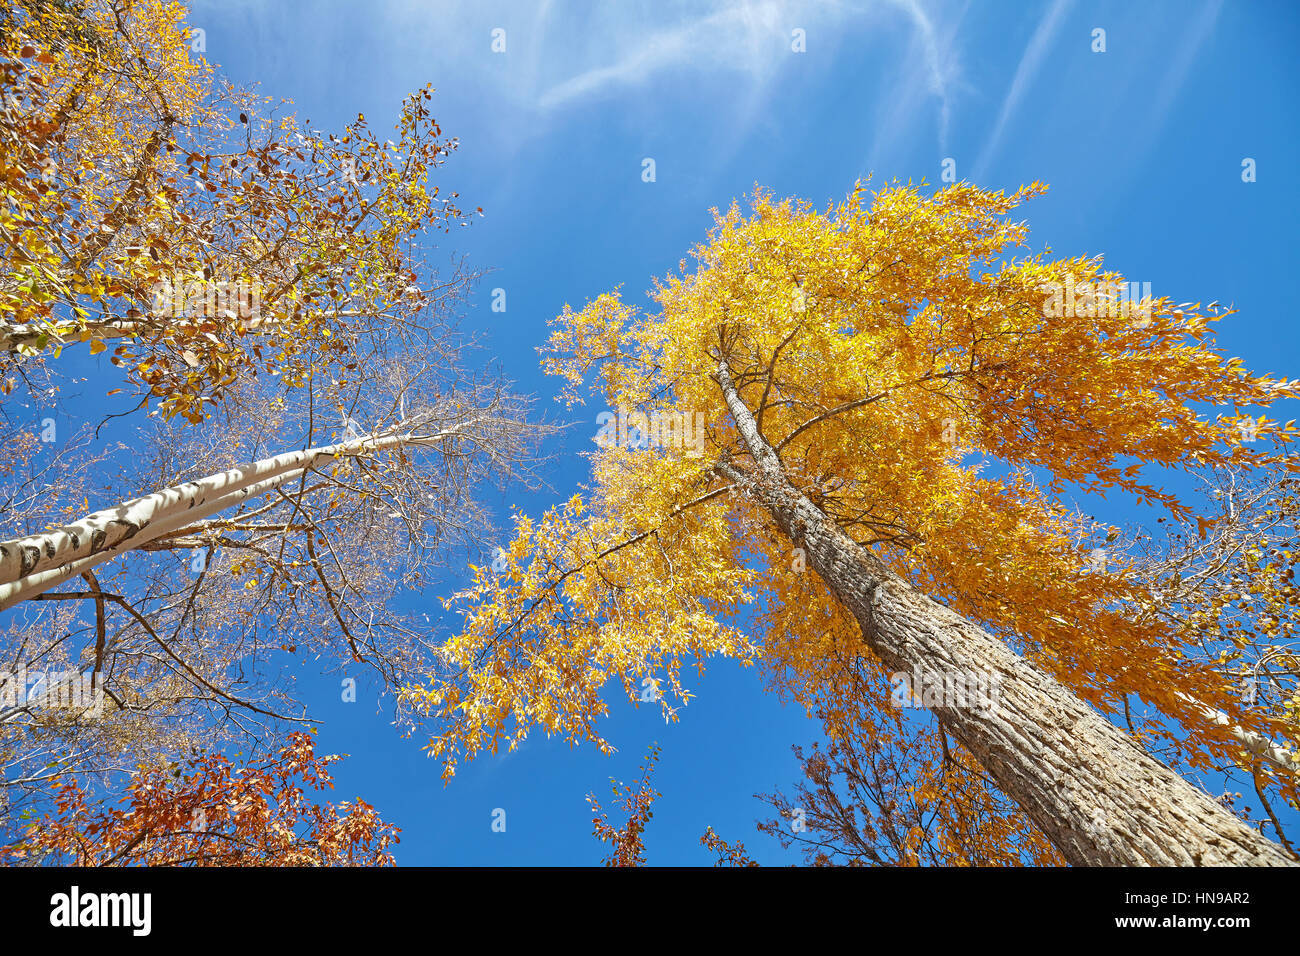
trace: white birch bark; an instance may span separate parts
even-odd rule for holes
[[[81,342],[84,334],[92,339],[103,340],[156,336],[168,330],[167,323],[176,321],[174,316],[159,313],[146,319],[90,319],[83,323],[71,321],[7,323],[0,323],[0,354],[17,353],[25,349],[35,352],[41,348],[38,344],[43,336],[47,337],[47,348],[51,343],[65,346]],[[237,319],[245,332],[271,331],[278,323],[278,317],[265,317],[255,315]],[[312,319],[331,319],[354,318],[369,314],[361,310],[350,309],[308,313]]]
[[[195,481],[182,483],[93,513],[72,524],[37,534],[0,542],[0,611],[48,590],[107,561],[242,502],[299,479],[307,470],[321,467],[336,459],[365,455],[401,446],[434,446],[461,433],[472,420],[433,434],[394,429],[330,445],[290,452],[242,465]]]

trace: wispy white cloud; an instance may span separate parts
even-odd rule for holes
[[[709,14],[687,19],[668,28],[646,32],[635,28],[622,34],[626,40],[615,49],[613,62],[587,69],[542,91],[537,100],[539,106],[549,109],[647,82],[656,74],[671,70],[728,70],[748,73],[756,82],[788,62],[791,20],[775,2],[742,2],[730,4]]]
[[[1054,0],[1039,22],[1023,53],[1009,89],[992,130],[974,167],[974,177],[976,181],[982,179],[991,161],[996,155],[1009,122],[1019,106],[1026,92],[1034,81],[1069,9],[1074,0]]]
[[[917,0],[894,0],[909,16],[916,27],[929,91],[940,100],[939,133],[940,148],[946,151],[948,134],[952,111],[953,88],[960,75],[958,63],[952,52],[950,44],[943,41],[936,31],[932,19]]]
[[[480,73],[520,110],[540,120],[560,110],[577,108],[594,101],[632,95],[657,83],[726,72],[738,77],[741,84],[727,86],[728,96],[744,100],[746,109],[720,111],[719,124],[742,125],[757,112],[775,80],[799,61],[791,55],[792,29],[805,29],[811,56],[832,54],[841,34],[873,23],[885,26],[900,13],[911,40],[897,64],[893,87],[872,91],[864,106],[877,108],[879,145],[884,145],[926,113],[923,103],[935,102],[937,137],[946,150],[957,94],[963,82],[955,41],[965,4],[938,5],[924,0],[712,0],[708,3],[634,2],[630,0],[586,11],[580,19],[564,4],[548,4],[529,27],[527,39],[512,29],[511,57],[526,56],[529,66],[506,73],[496,70],[477,50],[459,59],[458,67]],[[455,5],[440,12],[436,27],[440,33],[464,33],[471,22],[478,30],[487,17],[502,17],[468,5]],[[410,0],[388,0],[401,7],[412,24],[424,17],[423,6]]]
[[[228,0],[258,35],[294,33],[299,41],[324,49],[381,42],[391,55],[371,63],[370,86],[429,79],[442,93],[448,116],[496,152],[514,156],[567,123],[567,118],[592,105],[632,103],[646,128],[673,122],[685,98],[713,117],[709,149],[718,164],[771,114],[771,105],[786,81],[805,82],[811,74],[856,57],[884,67],[878,79],[838,90],[848,122],[858,122],[871,140],[870,160],[931,129],[945,152],[963,82],[957,50],[960,24],[970,0],[628,0],[596,5],[543,2],[530,7],[507,0],[444,0],[434,7],[425,0],[373,0],[365,22],[382,26],[342,37],[340,19],[302,18],[285,23],[277,5]],[[507,55],[492,53],[492,34],[498,27],[507,30]],[[793,55],[792,30],[806,30],[807,56]],[[321,57],[322,83],[339,81],[335,61]],[[221,0],[191,0],[202,8],[228,10]],[[666,107],[659,113],[652,106],[656,98]]]
[[[626,0],[605,4],[547,3],[539,9],[501,0],[446,0],[433,12],[426,0],[374,0],[384,21],[399,32],[407,45],[437,50],[435,83],[460,96],[490,104],[495,148],[514,151],[565,122],[565,117],[593,105],[636,101],[637,112],[647,127],[671,121],[671,108],[657,114],[645,96],[649,92],[670,108],[693,96],[698,107],[715,115],[713,149],[726,142],[738,142],[761,117],[782,77],[812,63],[830,64],[843,29],[887,0]],[[507,54],[500,57],[489,52],[489,33],[498,27],[506,30]],[[792,52],[792,30],[805,29],[810,53],[806,59]]]
[[[535,103],[545,113],[601,98],[625,96],[670,77],[726,72],[737,75],[742,83],[727,87],[731,100],[718,115],[719,138],[736,144],[763,111],[783,73],[796,60],[790,56],[791,28],[806,28],[810,48],[829,55],[841,34],[871,26],[873,59],[885,48],[899,51],[885,82],[872,89],[843,91],[844,103],[871,127],[866,169],[873,167],[933,116],[936,140],[941,153],[946,153],[959,94],[966,88],[957,51],[959,30],[969,0],[808,0],[804,2],[774,2],[770,0],[719,0],[710,8],[650,29],[637,29],[648,22],[670,20],[668,5],[655,5],[651,18],[637,18],[621,7],[617,22],[603,23],[599,33],[611,45],[600,63],[574,72],[537,93]],[[588,49],[574,49],[559,62],[581,62]]]
[[[931,115],[930,108],[934,109],[936,142],[941,154],[948,153],[949,135],[959,94],[967,89],[958,52],[957,39],[966,6],[939,9],[916,0],[889,0],[882,8],[904,16],[910,32],[910,42],[892,71],[893,83],[883,84],[874,97],[872,120],[873,132],[864,167],[870,171],[887,160],[894,147],[917,128],[918,121]]]
[[[1177,50],[1169,60],[1169,66],[1152,101],[1152,135],[1162,125],[1188,76],[1202,45],[1211,34],[1223,5],[1222,0],[1207,0],[1190,21]]]

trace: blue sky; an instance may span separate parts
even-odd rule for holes
[[[555,416],[570,414],[550,401],[558,383],[540,375],[535,350],[554,314],[622,283],[631,299],[672,268],[712,223],[708,211],[761,186],[821,203],[842,198],[859,178],[939,181],[945,159],[954,161],[957,177],[1000,189],[1042,179],[1052,190],[1026,207],[1034,246],[1065,255],[1102,253],[1113,268],[1179,301],[1232,301],[1242,312],[1219,330],[1224,348],[1258,371],[1300,375],[1291,278],[1300,252],[1295,226],[1300,205],[1292,164],[1300,153],[1296,50],[1300,48],[1300,8],[1288,2],[865,2],[492,2],[195,0],[191,22],[206,32],[207,56],[232,80],[290,100],[317,128],[338,128],[362,112],[378,129],[391,125],[404,94],[432,82],[434,115],[461,144],[439,180],[486,214],[448,243],[489,274],[464,318],[515,384]],[[537,736],[514,754],[470,763],[445,788],[418,739],[401,739],[374,694],[344,705],[336,681],[302,672],[300,690],[321,723],[321,749],[350,755],[337,769],[337,797],[361,795],[404,830],[397,860],[404,864],[588,864],[600,859],[583,794],[594,790],[607,806],[610,776],[632,781],[651,741],[664,746],[655,786],[664,793],[646,837],[651,864],[704,864],[712,859],[697,842],[707,825],[746,846],[763,863],[794,862],[752,825],[764,809],[751,795],[791,785],[799,773],[788,747],[815,739],[817,726],[761,689],[754,673],[723,662],[686,682],[697,696],[672,727],[653,709],[616,704],[605,730],[620,752],[613,757]],[[581,408],[547,475],[555,491],[508,499],[532,515],[571,493],[587,474],[580,452],[596,430],[596,407]],[[492,289],[506,289],[507,312],[490,311]],[[1150,512],[1110,510],[1112,520],[1140,520]],[[491,831],[495,808],[506,809],[506,833]],[[505,53],[492,52],[493,29],[505,30]],[[1257,182],[1241,180],[1245,158],[1255,160]],[[641,179],[645,158],[655,160],[655,182]],[[805,53],[791,49],[795,29],[804,31]],[[1096,29],[1105,30],[1105,52],[1093,52]],[[429,593],[426,611],[439,621],[440,605]]]

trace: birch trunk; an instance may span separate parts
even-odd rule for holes
[[[50,342],[66,345],[80,340],[82,328],[75,322],[0,324],[0,353],[18,353],[24,350],[38,351],[43,335]],[[124,320],[94,321],[86,322],[86,329],[92,337],[100,340],[132,337],[152,331],[142,323]]]
[[[90,339],[105,340],[155,337],[172,330],[176,318],[196,318],[209,313],[197,313],[193,316],[158,313],[139,320],[119,319],[77,321],[30,322],[11,324],[0,324],[0,353],[39,352],[42,338],[46,339],[46,346],[52,343],[66,346]],[[242,330],[251,333],[273,330],[278,323],[278,318],[253,315],[239,319]],[[354,318],[369,314],[361,310],[350,309],[307,313],[311,319],[331,319]]]
[[[1282,849],[1214,802],[1209,796],[1145,753],[1128,737],[1060,683],[1031,665],[992,635],[912,587],[852,539],[788,481],[778,457],[759,432],[753,416],[736,391],[724,361],[717,372],[724,397],[756,468],[752,476],[726,464],[721,466],[732,480],[747,480],[753,494],[795,546],[805,549],[808,564],[856,618],[866,643],[890,670],[936,677],[967,675],[997,679],[993,707],[933,706],[931,710],[945,728],[971,752],[1003,792],[1016,801],[1072,865],[1291,865]]]
[[[469,421],[433,435],[391,431],[325,446],[290,452],[244,465],[194,481],[175,485],[91,514],[73,524],[42,533],[0,542],[0,611],[50,589],[113,558],[254,497],[298,479],[310,469],[317,468],[339,458],[354,457],[404,445],[433,446],[461,431]]]

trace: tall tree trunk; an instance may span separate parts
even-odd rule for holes
[[[748,407],[738,395],[724,360],[718,370],[720,387],[744,442],[756,463],[752,474],[725,463],[720,467],[732,480],[743,481],[795,546],[805,549],[808,564],[855,617],[868,646],[890,669],[932,677],[974,675],[995,677],[999,692],[992,707],[932,706],[941,724],[974,755],[1002,791],[1015,800],[1072,865],[1287,865],[1293,863],[1281,848],[1219,806],[1206,794],[1141,750],[1131,739],[1053,678],[1044,674],[989,633],[915,589],[857,543],[787,480],[781,461],[762,436]]]
[[[151,340],[175,330],[175,321],[180,314],[162,309],[140,319],[102,319],[93,317],[82,320],[58,320],[0,324],[0,354],[20,353],[24,350],[39,351],[42,338],[55,344],[68,345],[82,341],[84,335],[90,339],[105,340],[128,338]],[[274,332],[281,321],[278,316],[263,317],[259,313],[241,318],[241,330],[246,333]],[[341,309],[312,311],[305,314],[310,320],[356,318],[372,314],[363,310]]]
[[[0,611],[30,598],[123,553],[133,550],[228,508],[286,484],[338,458],[354,457],[401,446],[431,446],[454,437],[475,420],[469,419],[433,435],[392,430],[331,445],[290,452],[244,465],[194,481],[180,484],[88,515],[74,524],[33,535],[0,542]]]

